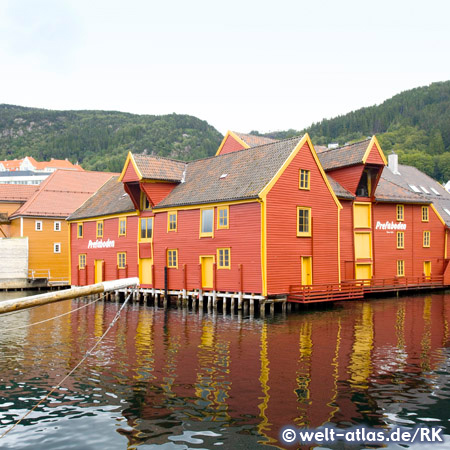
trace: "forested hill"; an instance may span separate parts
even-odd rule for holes
[[[272,133],[267,133],[266,136],[280,139],[308,132],[316,145],[326,145],[332,142],[337,142],[341,144],[358,140],[376,134],[385,153],[389,154],[392,149],[398,153],[400,163],[415,166],[437,179],[445,182],[450,179],[450,81],[434,83],[429,86],[416,88],[401,93],[376,106],[366,107],[332,119],[325,119],[301,131],[291,130]]]
[[[174,114],[158,116],[146,115],[139,115],[109,111],[57,111],[0,104],[0,160],[32,156],[38,160],[61,159],[67,158],[73,162],[79,162],[85,169],[105,171],[121,171],[128,151],[160,155],[183,160],[201,158],[214,155],[222,139],[222,135],[205,121],[192,116]]]

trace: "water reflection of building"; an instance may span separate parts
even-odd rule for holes
[[[434,373],[445,360],[444,350],[448,343],[450,308],[446,305],[444,293],[425,297],[407,297],[367,302],[342,303],[330,309],[286,316],[275,321],[245,320],[219,315],[200,316],[180,311],[163,312],[134,305],[125,310],[120,320],[107,336],[95,358],[90,358],[83,369],[65,386],[85,399],[85,404],[92,406],[96,400],[119,407],[128,425],[120,428],[131,444],[168,442],[168,437],[182,434],[186,423],[203,430],[214,430],[223,436],[231,426],[240,429],[244,435],[252,434],[257,441],[281,446],[278,432],[287,425],[314,427],[329,423],[346,426],[361,422],[371,426],[384,425],[392,414],[402,415],[402,408],[419,410],[438,400],[429,394],[444,382]],[[27,358],[23,366],[55,367],[50,376],[50,384],[80,360],[87,348],[105,331],[115,314],[117,306],[111,303],[99,303],[59,320],[56,324],[47,323],[36,333],[30,331],[23,350]],[[33,355],[32,350],[42,346],[42,333],[52,337],[53,345],[61,342],[57,360],[54,354]],[[30,322],[45,318],[45,310],[30,310]],[[60,311],[66,311],[69,303],[62,303]]]

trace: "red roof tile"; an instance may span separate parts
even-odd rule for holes
[[[38,186],[34,185],[7,184],[0,184],[0,202],[4,201],[13,202],[24,202],[29,199],[38,188]]]
[[[254,135],[235,132],[232,132],[235,134],[246,143],[250,147],[254,147],[267,144],[276,142],[278,140],[270,138],[267,137]]]

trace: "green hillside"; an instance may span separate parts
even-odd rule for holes
[[[326,145],[332,142],[337,142],[341,144],[358,140],[376,134],[382,147],[386,154],[393,150],[399,154],[399,161],[403,164],[413,165],[417,167],[440,181],[448,181],[450,177],[450,81],[434,83],[429,86],[416,88],[401,93],[376,106],[366,107],[332,119],[325,119],[301,131],[291,130],[265,134],[267,136],[277,138],[284,138],[308,132],[316,145]]]
[[[140,115],[109,111],[57,111],[1,104],[0,109],[0,159],[22,158],[27,155],[39,160],[60,159],[67,158],[73,162],[79,162],[85,169],[105,171],[121,171],[126,155],[130,151],[140,153],[144,152],[184,160],[201,158],[214,155],[222,139],[222,135],[206,122],[192,116],[172,114],[160,116]]]

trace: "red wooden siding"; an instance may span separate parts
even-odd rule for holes
[[[385,164],[377,148],[376,144],[373,144],[365,164],[373,164],[382,165],[384,166]]]
[[[340,213],[340,246],[341,268],[341,276],[342,280],[350,280],[354,279],[354,246],[353,223],[353,201],[340,200],[343,207]]]
[[[423,275],[423,261],[431,261],[432,275],[442,275],[444,268],[444,247],[445,231],[443,225],[430,207],[429,212],[429,222],[421,222],[422,214],[421,205],[412,205],[404,204],[404,219],[403,223],[407,225],[404,231],[404,249],[397,249],[397,230],[388,230],[376,229],[377,220],[382,223],[391,222],[398,223],[396,217],[396,203],[379,203],[373,205],[373,223],[374,267],[374,278],[394,278],[397,274],[397,260],[404,260],[406,277]],[[430,248],[423,248],[423,231],[431,231]]]
[[[233,137],[229,135],[226,140],[220,152],[220,155],[244,149],[245,147],[242,146],[242,144],[235,140]]]
[[[153,205],[156,205],[169,195],[169,194],[177,185],[177,183],[152,182],[151,182],[140,182],[141,189],[145,192],[147,196],[150,200]]]
[[[179,210],[177,214],[177,232],[167,232],[167,213],[160,213],[156,211],[154,222],[154,240],[155,288],[164,289],[164,268],[166,264],[166,249],[178,249],[178,268],[168,268],[168,284],[170,289],[184,289],[184,277],[183,266],[186,266],[186,273],[187,289],[197,289],[201,288],[200,256],[213,255],[217,265],[217,248],[230,248],[231,269],[216,269],[216,290],[238,292],[240,276],[239,265],[242,265],[243,292],[256,293],[262,293],[261,272],[261,245],[260,206],[258,202],[245,204],[229,205],[229,229],[217,230],[217,207],[214,212],[214,237],[199,238],[200,220],[200,209],[184,210]]]
[[[301,283],[301,256],[312,256],[313,270],[313,284],[328,283],[338,283],[338,231],[337,222],[338,208],[317,166],[310,149],[306,142],[267,195],[267,209],[266,213],[267,227],[267,279],[268,295],[289,292],[289,285],[297,285]],[[297,206],[311,207],[312,220],[312,237],[297,237]],[[299,190],[299,169],[310,170],[310,190]]]
[[[127,225],[126,236],[119,236],[119,218],[103,219],[103,238],[96,238],[96,221],[83,221],[83,238],[77,238],[77,224],[82,222],[71,223],[71,281],[73,285],[81,285],[94,284],[95,280],[95,276],[94,260],[104,260],[103,273],[103,280],[107,281],[119,278],[134,277],[138,277],[138,256],[137,252],[138,244],[138,216],[127,217]],[[95,242],[97,239],[105,242],[109,239],[115,242],[114,248],[88,248],[89,241]],[[117,265],[117,252],[126,252],[126,261],[127,269],[118,270]],[[78,270],[79,254],[86,254],[86,269],[81,269],[78,276]]]
[[[137,174],[131,161],[130,161],[123,177],[122,182],[126,183],[128,182],[132,182],[139,181],[139,178]]]
[[[345,188],[353,194],[355,194],[365,166],[361,164],[336,170],[328,171],[326,175],[329,175],[339,183]]]

